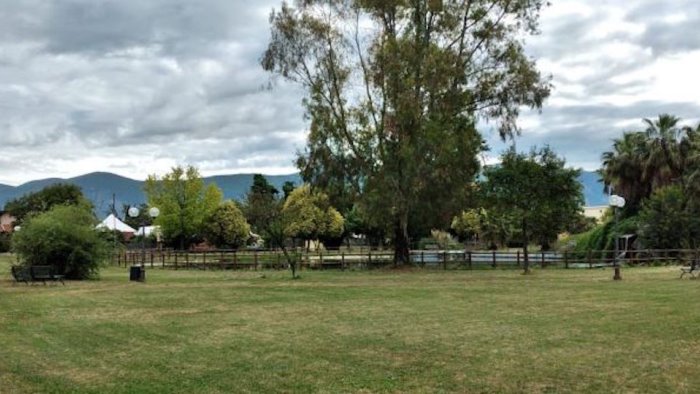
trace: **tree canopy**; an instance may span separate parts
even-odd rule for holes
[[[625,197],[627,203],[625,209],[626,216],[635,215],[639,210],[644,199],[649,198],[654,190],[675,184],[680,186],[684,191],[695,195],[698,190],[697,182],[700,178],[700,125],[696,128],[680,125],[680,118],[669,114],[660,114],[656,120],[643,119],[644,130],[625,132],[621,138],[614,140],[612,150],[602,154],[603,165],[599,172],[608,190]]]
[[[529,272],[528,244],[533,240],[545,246],[556,239],[557,235],[565,230],[568,223],[576,219],[580,214],[583,203],[582,187],[578,180],[580,170],[566,168],[564,159],[559,158],[550,148],[546,147],[539,150],[533,150],[528,154],[517,153],[513,147],[502,155],[500,165],[485,168],[485,181],[481,184],[485,202],[490,209],[499,212],[507,212],[514,216],[522,238],[525,267],[525,272]]]
[[[311,0],[285,4],[271,14],[271,40],[261,62],[264,69],[301,85],[307,91],[303,103],[311,124],[306,150],[300,154],[297,163],[305,181],[327,193],[332,204],[347,212],[356,204],[363,205],[362,210],[392,230],[396,263],[408,263],[409,236],[435,228],[446,228],[468,198],[469,186],[480,166],[475,157],[485,146],[475,124],[479,118],[495,121],[502,136],[510,136],[518,131],[516,121],[521,107],[540,107],[549,93],[549,84],[523,50],[522,35],[535,33],[543,0],[396,1],[338,0],[328,1]]]
[[[148,177],[144,187],[149,205],[160,209],[160,214],[154,222],[161,227],[166,243],[184,248],[202,239],[203,224],[221,204],[223,197],[222,191],[215,184],[205,185],[197,169],[191,166],[184,168],[179,166],[173,168],[171,172],[160,178],[154,175]]]
[[[305,240],[317,240],[324,237],[338,237],[343,233],[344,227],[343,228],[344,220],[341,214],[334,208],[330,204],[328,197],[323,192],[313,192],[307,184],[294,190],[285,201],[283,206],[282,213],[285,218],[285,234],[291,238],[299,238]]]
[[[208,242],[220,248],[238,248],[245,245],[250,236],[250,226],[236,203],[232,201],[226,201],[215,209],[209,217],[205,221],[203,225],[203,234]]]
[[[274,186],[270,184],[264,176],[260,174],[254,174],[253,183],[242,204],[245,217],[254,232],[258,234],[263,235],[269,225],[279,213],[281,206],[278,197],[279,192]]]
[[[60,183],[48,186],[37,192],[31,193],[10,201],[6,203],[5,210],[15,217],[20,224],[29,216],[49,211],[55,206],[60,205],[74,205],[83,207],[89,210],[93,209],[92,203],[84,196],[80,187],[76,185]]]

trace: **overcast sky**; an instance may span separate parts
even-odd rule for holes
[[[0,183],[16,185],[32,179],[74,176],[95,171],[109,171],[141,180],[149,173],[164,174],[173,164],[195,164],[205,175],[246,172],[277,174],[294,172],[293,154],[305,144],[305,124],[300,103],[301,93],[293,87],[278,82],[271,91],[263,88],[269,79],[257,62],[268,40],[268,14],[279,0],[0,0]],[[598,168],[600,155],[623,130],[638,127],[641,119],[669,111],[695,125],[700,115],[700,0],[551,0],[552,4],[542,15],[540,36],[528,40],[528,52],[538,59],[541,70],[552,75],[555,89],[541,114],[529,113],[521,117],[522,136],[515,141],[520,149],[549,143],[573,165],[589,169]],[[485,124],[482,132],[493,150],[484,157],[489,161],[507,146]]]

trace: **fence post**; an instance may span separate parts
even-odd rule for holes
[[[468,267],[471,271],[472,267],[472,252],[470,251],[467,252],[468,258]]]
[[[233,269],[236,269],[237,263],[237,251],[234,250],[233,255]]]
[[[517,250],[516,253],[516,266],[519,267],[520,267],[520,250]]]
[[[224,253],[222,250],[220,253],[220,266],[222,271],[225,270],[225,258]]]
[[[425,266],[424,256],[424,252],[425,251],[421,250],[421,265],[423,269]]]
[[[569,268],[568,256],[567,251],[564,251],[563,257],[564,257],[565,270]]]
[[[186,251],[185,254],[185,265],[187,269],[188,269],[192,268],[190,267],[189,252]]]
[[[589,248],[587,251],[587,260],[589,267],[589,269],[592,269],[592,258],[591,251]]]
[[[443,270],[447,270],[447,252],[445,251],[443,251]]]
[[[494,249],[492,252],[492,267],[495,268],[497,267],[496,258],[496,252]]]
[[[324,266],[323,259],[323,255],[322,251],[319,250],[319,255],[320,269],[323,269],[323,264]]]
[[[257,250],[255,251],[254,252],[254,270],[257,271],[258,269],[258,254]]]
[[[204,251],[203,254],[203,265],[205,269],[207,269],[206,254],[208,252]]]
[[[341,252],[341,270],[345,271],[345,253],[343,252]]]
[[[372,262],[371,247],[368,252],[368,267],[371,268]]]
[[[178,268],[178,252],[175,252],[175,257],[174,261],[175,265],[175,270],[179,269]]]
[[[154,256],[153,251],[150,251],[150,263],[152,269],[154,266]]]
[[[541,268],[544,268],[545,266],[545,253],[543,250],[541,253]]]

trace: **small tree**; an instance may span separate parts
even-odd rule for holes
[[[474,240],[481,234],[481,217],[480,210],[476,209],[470,209],[463,212],[457,216],[454,217],[451,224],[451,228],[457,235],[459,237],[464,240]]]
[[[149,176],[144,187],[150,206],[158,207],[161,213],[155,221],[155,225],[160,225],[166,242],[178,245],[183,249],[198,240],[201,236],[204,222],[222,202],[223,193],[215,184],[205,185],[197,169],[191,166],[184,168],[178,166],[160,179],[154,175]]]
[[[267,228],[275,217],[279,214],[278,210],[281,209],[278,197],[278,190],[272,185],[267,180],[262,174],[255,174],[253,178],[253,183],[243,202],[243,212],[248,222],[252,228],[252,231],[263,236],[269,244],[269,240],[263,234],[267,232]]]
[[[326,195],[318,192],[312,192],[308,184],[294,190],[289,196],[285,202],[282,211],[285,218],[285,234],[289,237],[302,239],[306,241],[312,240],[316,240],[322,237],[339,237],[343,232],[344,224],[344,220],[342,216],[336,209],[331,206]]]
[[[499,212],[504,212],[518,220],[523,244],[524,260],[524,273],[529,273],[528,243],[533,239],[537,240],[543,247],[566,229],[567,223],[575,220],[583,204],[582,186],[578,181],[579,170],[565,168],[565,161],[557,156],[550,148],[546,147],[538,151],[534,150],[529,154],[519,154],[512,148],[502,155],[500,165],[485,169],[485,180],[482,186],[486,203]]]
[[[234,201],[226,201],[215,210],[205,221],[203,227],[203,235],[208,241],[218,247],[223,247],[238,248],[244,245],[250,236],[250,226],[247,222],[242,212]]]
[[[96,220],[91,210],[78,206],[63,206],[59,205],[44,213],[28,218],[23,225],[21,231],[14,233],[12,243],[12,250],[19,255],[21,264],[28,266],[41,265],[52,265],[57,272],[65,274],[68,279],[85,279],[95,276],[99,270],[100,263],[106,255],[108,244],[95,228]]]

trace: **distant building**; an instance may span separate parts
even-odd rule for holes
[[[16,218],[11,215],[7,212],[3,211],[0,211],[0,233],[12,233],[14,228],[14,223],[16,222]]]
[[[600,206],[592,206],[584,207],[584,216],[587,217],[593,218],[597,221],[600,222],[607,209],[610,208],[606,205],[602,205]]]

